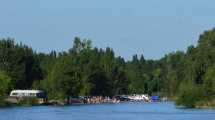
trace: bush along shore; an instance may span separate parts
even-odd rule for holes
[[[215,29],[206,31],[200,35],[197,45],[192,45],[187,48],[186,52],[182,51],[178,51],[167,54],[162,58],[157,60],[148,60],[144,58],[144,55],[133,55],[131,60],[126,60],[120,56],[116,56],[114,51],[109,47],[102,49],[92,46],[92,41],[87,39],[81,40],[80,38],[76,37],[71,47],[68,51],[59,52],[53,51],[49,53],[39,53],[35,51],[30,47],[21,43],[15,43],[15,40],[10,38],[4,39],[0,39],[0,96],[6,96],[12,89],[38,89],[46,91],[50,100],[64,100],[70,96],[74,96],[76,98],[79,96],[110,96],[128,94],[137,94],[146,93],[150,95],[157,94],[170,97],[171,98],[178,98],[176,101],[178,106],[195,107],[209,107],[214,106],[215,92]],[[6,106],[9,104],[0,98],[0,106]],[[30,101],[23,101],[31,103]]]
[[[98,96],[92,96],[90,97],[82,97],[76,98],[58,99],[53,99],[49,100],[45,99],[41,99],[30,97],[25,97],[21,98],[15,97],[8,97],[0,100],[0,107],[4,107],[21,106],[33,106],[48,105],[63,106],[67,105],[82,104],[94,104],[111,103],[119,103],[121,99],[113,97],[112,98],[108,97]]]
[[[11,103],[7,101],[6,101],[4,97],[0,97],[0,107],[7,107],[12,106],[12,103]]]
[[[34,106],[41,105],[45,105],[45,103],[43,103],[37,102],[39,101],[35,98],[14,98],[6,97],[8,98],[4,97],[6,98],[0,100],[0,107],[6,107],[21,106]]]

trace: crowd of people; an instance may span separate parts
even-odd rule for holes
[[[154,101],[158,101],[159,98],[156,95],[156,100],[155,97],[152,97],[153,99],[147,95],[118,95],[116,96],[111,97],[107,96],[81,96],[78,98],[70,98],[68,104],[76,104],[74,103],[83,104],[94,104],[111,103],[116,103],[130,101],[134,102],[134,101],[138,102],[142,101],[147,102],[151,102],[152,100]]]
[[[115,97],[111,97],[113,98],[107,96],[103,97],[104,96],[90,96],[88,97],[84,97],[82,98],[85,104],[93,104],[108,103],[118,103],[121,101]]]

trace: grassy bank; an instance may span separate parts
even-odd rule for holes
[[[209,109],[207,108],[211,109],[215,109],[215,100],[214,98],[210,98],[209,100],[209,98],[205,98],[197,96],[190,96],[188,97],[181,97],[174,100],[175,101],[177,106],[182,106],[186,108],[198,108]]]
[[[20,98],[22,99],[14,98],[13,99],[7,98],[1,98],[0,101],[0,107],[5,107],[20,106],[34,106],[41,105],[41,103],[39,103],[37,99],[33,98]]]
[[[211,101],[206,101],[198,102],[195,104],[195,108],[206,108],[215,109],[215,100],[209,100]]]
[[[4,100],[6,99],[4,97],[0,97],[0,107],[8,107],[13,105],[9,102]]]

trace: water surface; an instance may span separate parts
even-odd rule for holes
[[[179,109],[174,106],[174,103],[170,102],[165,102],[167,103],[129,103],[111,104],[89,105],[72,106],[60,107],[49,106],[27,107],[21,107],[5,108],[1,108],[0,111],[0,120],[214,120],[215,118],[215,110],[209,109]]]

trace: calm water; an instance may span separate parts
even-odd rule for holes
[[[71,106],[63,107],[44,106],[34,107],[20,107],[8,108],[0,109],[0,120],[215,120],[215,110],[205,109],[177,109],[172,102],[167,102],[169,103],[128,103],[114,104],[92,105]]]

